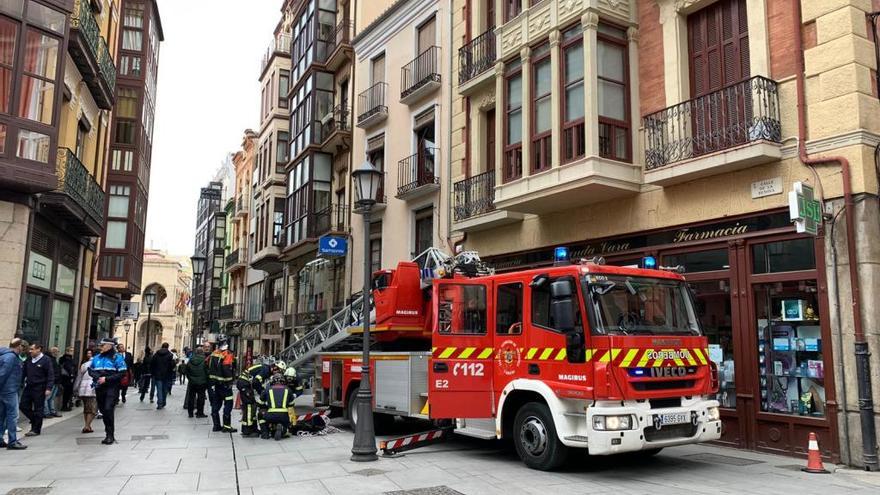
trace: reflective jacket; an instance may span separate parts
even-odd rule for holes
[[[267,413],[287,413],[289,407],[293,407],[295,398],[294,394],[290,391],[286,385],[282,384],[275,384],[265,389],[262,393],[260,403],[267,407]]]
[[[246,369],[239,375],[239,379],[250,383],[255,392],[261,393],[267,380],[271,377],[272,371],[270,366],[263,364],[255,364]]]
[[[235,374],[235,359],[233,354],[227,350],[225,351],[217,350],[211,354],[209,361],[209,378],[212,383],[231,383]]]
[[[98,354],[92,358],[88,371],[89,375],[93,378],[95,387],[107,386],[112,385],[117,387],[128,369],[125,360],[125,356],[114,351],[109,351],[111,352]],[[98,380],[102,377],[106,379],[103,385],[98,384]]]

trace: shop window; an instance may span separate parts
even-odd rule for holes
[[[53,301],[48,344],[49,347],[58,347],[62,349],[67,345],[71,308],[71,302],[56,299]]]
[[[758,346],[757,353],[761,410],[766,412],[815,417],[825,417],[825,382],[826,378],[824,357],[825,345],[822,335],[818,302],[818,288],[815,280],[759,284],[754,287],[754,295]]]
[[[28,292],[25,297],[25,302],[19,334],[21,338],[31,343],[40,342],[44,325],[45,317],[45,311],[47,300],[47,296]]]
[[[440,334],[487,335],[487,304],[486,287],[482,285],[444,284],[439,287],[438,330]]]
[[[27,275],[27,284],[47,290],[51,289],[52,281],[52,276],[54,268],[54,262],[51,258],[31,250],[29,258],[29,265]]]
[[[689,284],[695,299],[695,310],[703,331],[709,342],[709,358],[717,365],[719,374],[719,392],[715,397],[720,403],[722,407],[731,408],[736,408],[735,366],[734,359],[734,341],[731,312],[730,284],[728,280],[693,282]]]
[[[74,296],[76,273],[76,269],[64,265],[59,263],[57,268],[55,290],[58,293],[70,296]]]
[[[797,239],[756,245],[752,245],[753,273],[760,274],[806,270],[814,270],[816,266],[814,242],[813,238]]]
[[[497,291],[496,314],[496,333],[517,335],[522,333],[523,311],[523,283],[499,285]]]
[[[726,270],[730,268],[729,261],[729,252],[727,248],[679,254],[663,256],[663,266],[680,266],[684,267],[686,273]]]

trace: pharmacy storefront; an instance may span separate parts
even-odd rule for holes
[[[646,256],[653,256],[659,266],[683,266],[688,283],[694,292],[698,314],[709,341],[711,359],[719,366],[721,382],[718,398],[723,407],[724,432],[720,443],[736,447],[792,455],[804,454],[808,432],[818,433],[823,456],[835,461],[839,459],[836,413],[837,405],[832,370],[831,338],[823,237],[796,233],[787,210],[775,210],[755,216],[718,220],[647,233],[574,243],[568,246],[572,259],[603,256],[610,265],[637,265]],[[553,262],[554,245],[542,249],[486,258],[499,271],[547,265]]]

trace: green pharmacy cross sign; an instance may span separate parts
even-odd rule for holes
[[[791,221],[796,224],[797,233],[806,233],[817,236],[818,228],[822,221],[821,206],[820,202],[814,198],[814,191],[812,187],[796,181],[793,185],[793,189],[789,194],[789,205]]]

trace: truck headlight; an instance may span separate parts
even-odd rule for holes
[[[616,415],[606,416],[598,415],[593,417],[593,429],[600,431],[610,431],[631,430],[633,427],[632,416],[628,415]]]
[[[720,419],[720,411],[719,407],[711,407],[709,408],[708,409],[708,415],[710,420],[713,421],[719,421]]]

